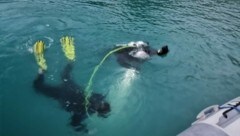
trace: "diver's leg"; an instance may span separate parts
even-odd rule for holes
[[[33,87],[36,89],[41,89],[43,84],[44,84],[44,74],[39,72],[36,79],[35,79],[33,83]],[[39,69],[39,71],[40,71],[40,70]]]
[[[83,92],[83,87],[82,87],[74,82],[71,76],[71,72],[73,68],[73,62],[69,62],[65,67],[62,73],[61,74],[62,84],[65,88],[69,88],[66,90],[70,91],[79,92],[79,93],[83,93],[82,90]]]
[[[73,68],[73,65],[70,61],[65,67],[61,75],[61,78],[63,82],[65,82],[71,80],[71,75],[70,74]]]
[[[35,90],[47,96],[54,98],[57,98],[55,99],[59,98],[61,91],[62,90],[58,87],[51,86],[45,83],[44,80],[44,74],[42,70],[39,70],[39,72],[36,79],[35,79],[33,83],[33,88],[34,86]]]

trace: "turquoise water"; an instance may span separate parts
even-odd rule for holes
[[[114,1],[106,0],[26,0],[0,0],[0,72],[0,136],[48,136],[52,135],[69,136],[84,135],[76,132],[68,125],[70,114],[61,109],[57,102],[42,95],[36,93],[32,87],[32,82],[36,75],[38,69],[31,51],[32,45],[38,40],[44,40],[47,45],[46,57],[48,66],[47,83],[56,84],[60,82],[59,74],[67,62],[62,53],[59,40],[62,36],[69,35],[75,38],[77,60],[74,65],[73,76],[77,83],[86,86],[95,65],[99,63],[102,57],[116,44],[139,40],[149,41],[151,47],[158,48],[164,44],[169,44],[170,54],[164,58],[154,57],[149,61],[143,64],[139,73],[123,68],[118,65],[114,56],[110,57],[102,66],[94,79],[93,88],[95,92],[105,93],[109,92],[108,99],[112,107],[111,115],[105,120],[94,116],[86,121],[90,132],[85,135],[102,136],[173,136],[179,133],[189,126],[195,119],[196,115],[204,108],[210,105],[223,103],[240,95],[240,7],[240,0],[205,0],[197,2],[185,0],[181,1],[137,0]]]

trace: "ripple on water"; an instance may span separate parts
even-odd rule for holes
[[[227,55],[228,57],[231,61],[233,65],[240,67],[240,60],[238,60],[238,59],[234,57],[229,54]]]
[[[0,26],[2,26],[0,33],[1,40],[0,43],[1,48],[0,53],[1,70],[0,79],[8,79],[14,82],[18,82],[25,85],[24,81],[17,80],[21,75],[21,70],[23,71],[27,68],[32,69],[36,66],[32,55],[28,52],[32,47],[36,40],[44,40],[48,48],[58,48],[55,50],[49,50],[47,59],[49,63],[58,60],[49,65],[57,65],[65,62],[60,60],[58,56],[64,57],[58,45],[60,44],[59,39],[62,35],[73,35],[76,39],[76,49],[80,49],[78,55],[80,59],[76,62],[80,67],[84,76],[80,79],[84,81],[87,76],[102,57],[106,50],[110,49],[115,42],[128,42],[131,40],[149,40],[152,47],[157,47],[159,43],[168,43],[170,50],[169,55],[163,59],[155,58],[144,64],[139,74],[129,70],[125,69],[121,69],[115,74],[111,66],[108,70],[114,73],[109,78],[105,78],[105,74],[95,82],[100,82],[103,84],[100,90],[110,90],[108,97],[112,108],[111,116],[103,121],[99,119],[103,126],[97,126],[102,129],[92,129],[92,135],[101,135],[102,130],[111,135],[113,135],[123,130],[125,135],[133,135],[138,128],[140,132],[150,132],[145,135],[176,135],[177,131],[171,131],[186,126],[192,122],[194,114],[198,112],[200,109],[213,103],[219,103],[234,96],[239,95],[239,81],[240,75],[239,70],[240,64],[239,55],[240,17],[239,0],[229,0],[225,1],[207,0],[194,2],[188,1],[129,0],[125,1],[87,0],[78,1],[74,0],[22,0],[14,1],[0,0]],[[54,67],[51,73],[47,75],[48,80],[58,80],[59,70]],[[166,129],[166,124],[174,122],[170,129]],[[15,70],[19,71],[15,73],[10,70]],[[20,126],[21,131],[26,129]],[[22,118],[21,113],[17,117]],[[16,65],[21,67],[12,67]],[[9,76],[10,72],[14,74]],[[175,121],[176,117],[180,117]],[[26,91],[33,91],[30,89]]]

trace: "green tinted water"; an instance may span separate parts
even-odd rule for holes
[[[36,93],[32,87],[32,82],[37,74],[37,67],[31,49],[36,40],[44,40],[48,47],[45,55],[48,64],[47,81],[54,85],[60,82],[59,74],[67,62],[61,50],[60,37],[67,35],[75,37],[76,53],[77,58],[74,65],[73,76],[76,81],[83,86],[86,86],[94,67],[98,64],[106,53],[116,44],[139,40],[149,41],[152,47],[157,48],[164,44],[169,44],[170,54],[164,58],[154,57],[142,66],[139,73],[122,68],[117,64],[114,56],[110,56],[99,70],[93,82],[93,90],[104,94],[109,92],[108,98],[112,107],[111,117],[103,119],[93,116],[93,120],[85,120],[91,132],[87,135],[102,136],[131,136],[135,135],[144,136],[174,136],[190,125],[194,120],[199,111],[210,105],[223,103],[240,95],[240,22],[240,1],[236,0],[219,1],[215,0],[198,2],[184,1],[177,2],[173,1],[146,0],[138,1],[134,0],[118,1],[97,0],[93,1],[55,0],[0,0],[0,7],[0,72],[0,136],[16,136],[20,135],[31,136],[55,135],[62,136],[83,135],[73,131],[69,124],[70,114],[61,109],[57,102]]]

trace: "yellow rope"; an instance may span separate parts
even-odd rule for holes
[[[111,51],[104,56],[104,57],[98,65],[94,68],[93,73],[92,73],[87,85],[86,89],[85,90],[85,109],[88,116],[89,116],[88,112],[89,100],[90,97],[92,92],[91,88],[93,80],[94,77],[96,73],[105,60],[113,53],[118,52],[116,51],[122,50],[128,48],[134,48],[131,46],[123,46],[121,47],[120,47]]]

